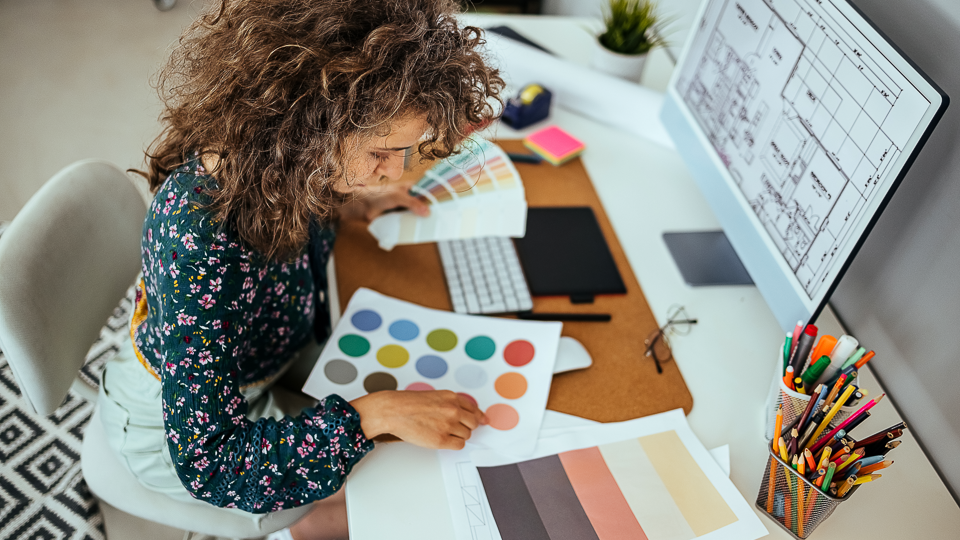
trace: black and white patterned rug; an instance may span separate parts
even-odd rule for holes
[[[72,390],[58,410],[46,418],[29,412],[4,355],[0,350],[0,539],[21,540],[61,539],[80,540],[105,540],[102,516],[96,500],[89,491],[81,473],[80,455],[84,430],[92,415],[94,404]],[[103,365],[129,337],[128,327],[132,304],[132,287],[129,295],[121,301],[101,332],[101,337],[92,348],[80,373],[80,379],[95,391]]]

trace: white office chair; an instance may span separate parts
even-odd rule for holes
[[[59,172],[30,199],[0,238],[0,344],[27,403],[37,414],[48,415],[60,406],[103,325],[138,273],[140,266],[140,237],[146,210],[142,197],[124,172],[109,163],[91,160],[74,163]],[[83,474],[92,493],[108,504],[133,516],[187,531],[213,536],[240,538],[261,537],[293,524],[309,511],[309,505],[276,513],[243,515],[198,501],[189,503],[179,502],[142,486],[109,447],[97,411],[86,427],[81,457]]]

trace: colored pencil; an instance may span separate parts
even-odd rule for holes
[[[772,446],[775,453],[779,451],[777,440],[781,435],[782,426],[783,420],[783,408],[781,404],[777,409],[775,424],[775,429],[773,435],[773,441]]]
[[[853,485],[858,485],[869,482],[877,480],[883,476],[879,474],[872,474],[870,475],[858,476]]]
[[[884,460],[884,461],[870,465],[861,467],[860,474],[869,474],[874,472],[888,467],[893,464],[893,460]]]
[[[802,431],[805,423],[814,409],[814,407],[823,389],[823,385],[818,385],[814,390],[803,413],[800,417],[797,427],[798,431]]]
[[[853,387],[848,387],[842,396],[837,401],[827,414],[811,438],[807,443],[808,447],[812,445],[815,447],[811,449],[814,452],[827,441],[831,440],[828,438],[821,439],[821,442],[815,442],[831,421],[839,411],[845,401],[853,391]]]
[[[866,404],[832,430],[824,439],[828,440],[832,436],[845,428],[860,415],[866,412],[882,400],[885,394],[882,394],[876,398],[871,400]],[[816,451],[818,445],[816,443],[812,451]],[[841,398],[840,402],[844,402],[846,400]]]

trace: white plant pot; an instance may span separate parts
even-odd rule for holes
[[[633,82],[639,82],[641,74],[647,58],[648,54],[628,55],[611,51],[600,44],[599,40],[596,40],[593,54],[590,63],[591,67],[608,74]]]

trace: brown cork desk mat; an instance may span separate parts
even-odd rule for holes
[[[627,294],[598,296],[593,304],[572,305],[568,297],[534,297],[534,312],[611,313],[611,322],[564,322],[562,334],[579,340],[593,357],[593,365],[586,369],[555,375],[547,405],[549,409],[603,422],[622,421],[679,408],[689,415],[694,401],[674,360],[663,364],[663,375],[658,375],[653,361],[643,357],[644,339],[658,328],[656,321],[581,161],[577,158],[559,167],[544,163],[538,165],[518,163],[514,164],[522,177],[529,206],[591,206],[596,215],[627,289]],[[362,222],[350,222],[341,226],[334,251],[341,312],[358,287],[366,287],[384,294],[435,309],[452,310],[437,248],[434,243],[398,246],[389,252],[381,250]],[[520,141],[499,141],[507,152],[527,152]],[[406,173],[412,184],[429,164],[424,164]]]

